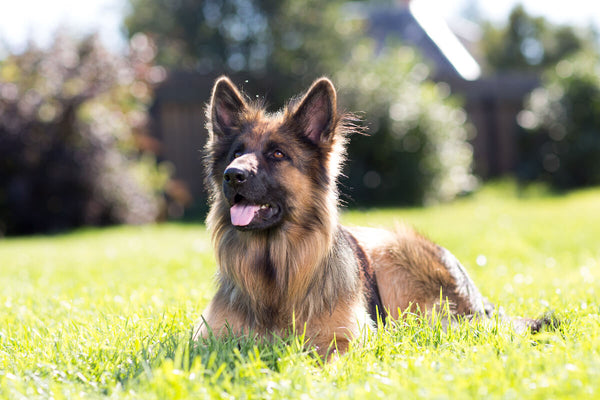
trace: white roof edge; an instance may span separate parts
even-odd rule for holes
[[[421,26],[426,33],[436,45],[460,75],[466,80],[472,81],[481,77],[481,68],[477,62],[450,29],[444,19],[433,10],[433,6],[422,0],[415,0],[410,2],[409,9],[413,16]]]

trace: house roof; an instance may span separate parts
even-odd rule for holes
[[[383,47],[388,37],[395,36],[401,39],[403,43],[414,46],[428,59],[435,64],[437,76],[461,77],[466,80],[477,80],[481,74],[481,67],[448,26],[444,19],[438,14],[426,2],[415,0],[404,6],[372,10],[369,17],[369,32],[377,41],[379,46]]]

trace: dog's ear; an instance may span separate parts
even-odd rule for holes
[[[330,139],[332,133],[335,128],[336,112],[336,91],[331,81],[326,78],[321,78],[314,82],[310,88],[301,100],[292,116],[295,123],[298,124],[303,133],[315,144],[326,142]]]
[[[226,77],[222,75],[215,83],[213,89],[209,108],[210,114],[209,116],[211,123],[213,133],[219,135],[226,135],[232,132],[235,128],[239,126],[240,117],[247,107],[243,97],[233,83]]]

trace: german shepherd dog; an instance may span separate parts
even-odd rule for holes
[[[366,329],[374,329],[378,318],[401,318],[404,311],[419,311],[427,316],[445,309],[449,318],[490,318],[494,308],[480,293],[461,264],[450,252],[426,239],[407,227],[397,228],[394,232],[377,229],[344,227],[339,223],[337,181],[345,154],[345,145],[349,134],[356,130],[356,118],[349,114],[337,113],[335,87],[326,77],[315,81],[306,93],[276,114],[267,114],[262,107],[247,100],[227,77],[221,77],[215,83],[207,110],[208,141],[206,147],[205,163],[211,204],[207,220],[218,262],[218,290],[195,329],[194,338],[253,333],[263,338],[288,334],[294,327],[303,332],[321,355],[327,355],[333,344],[340,354],[346,351],[350,341]],[[510,319],[516,328],[538,330],[543,321],[530,319]]]

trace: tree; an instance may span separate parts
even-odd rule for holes
[[[184,0],[176,2],[165,0],[130,0],[131,12],[124,21],[130,36],[138,32],[150,32],[158,47],[157,62],[172,67],[192,68],[204,72],[214,70],[237,71],[242,70],[263,71],[276,61],[274,55],[284,56],[286,63],[292,51],[295,58],[302,55],[314,59],[322,58],[331,49],[335,54],[342,54],[344,47],[332,47],[342,44],[337,33],[331,34],[331,13],[339,15],[338,11],[346,2],[338,0],[323,2],[315,0],[291,1],[263,0],[212,0],[202,1]],[[314,46],[313,38],[326,38],[320,41],[321,46]]]
[[[160,0],[130,0],[131,12],[124,22],[131,37],[137,32],[146,32],[151,33],[158,47],[157,62],[163,65],[197,69],[203,72],[215,70],[239,70],[249,68],[260,69],[262,60],[267,58],[268,54],[263,54],[269,46],[270,36],[264,10],[251,0],[210,0],[204,1],[184,0],[180,1]],[[266,2],[265,6],[271,8],[277,7],[277,1]]]
[[[490,71],[541,71],[580,50],[596,46],[593,31],[584,31],[580,33],[570,26],[555,26],[542,17],[533,17],[526,12],[522,5],[517,5],[510,13],[508,25],[498,28],[490,23],[484,24],[484,33],[482,41],[483,51]]]

